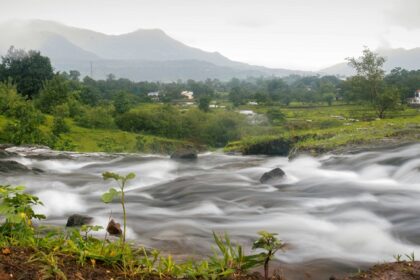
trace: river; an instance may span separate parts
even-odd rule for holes
[[[14,160],[30,168],[39,168],[45,172],[16,172],[0,174],[2,184],[25,185],[28,190],[41,198],[45,205],[36,210],[47,215],[47,224],[64,225],[68,216],[74,213],[87,214],[94,217],[94,223],[105,227],[112,210],[112,216],[121,221],[121,211],[118,203],[104,205],[99,196],[114,184],[102,180],[101,173],[107,171],[122,173],[134,172],[137,176],[127,188],[128,238],[142,244],[178,254],[205,255],[209,253],[212,242],[212,231],[229,233],[232,239],[243,244],[248,251],[259,229],[278,233],[280,238],[289,245],[285,252],[279,252],[276,257],[293,279],[302,279],[305,272],[318,276],[344,272],[354,272],[373,263],[393,260],[393,255],[414,253],[420,257],[420,144],[401,147],[375,150],[341,155],[327,155],[320,157],[301,156],[290,161],[284,157],[242,156],[213,153],[200,154],[197,161],[175,161],[163,156],[126,154],[74,153],[57,153],[41,149],[8,148],[17,154],[2,160]],[[258,181],[262,174],[278,166],[285,171],[286,177],[274,184],[262,184]]]

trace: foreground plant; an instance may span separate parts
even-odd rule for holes
[[[0,227],[0,232],[6,236],[23,235],[32,236],[33,234],[32,219],[45,219],[44,215],[35,213],[32,207],[39,205],[43,205],[39,198],[28,193],[24,193],[25,187],[21,186],[12,187],[8,185],[4,186],[0,186],[0,215],[5,216],[5,222]]]
[[[108,203],[112,202],[115,197],[119,197],[123,212],[123,227],[122,240],[123,244],[125,243],[127,222],[126,221],[127,215],[126,217],[125,198],[125,189],[127,181],[131,180],[135,178],[135,173],[130,173],[124,176],[114,173],[110,172],[106,172],[102,174],[104,180],[112,179],[116,181],[118,185],[118,190],[114,188],[110,188],[107,192],[102,195],[102,200],[104,203]]]
[[[266,231],[261,231],[257,233],[260,235],[260,238],[254,242],[253,247],[253,249],[262,249],[266,251],[260,254],[263,258],[264,262],[264,273],[265,279],[268,279],[269,263],[270,260],[274,257],[275,253],[279,250],[283,250],[285,246],[285,245],[282,241],[277,238],[275,233],[270,233]]]

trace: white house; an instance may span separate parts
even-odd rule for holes
[[[414,94],[414,97],[410,99],[410,104],[420,105],[420,89],[417,89]]]
[[[192,100],[194,97],[193,98],[194,93],[191,91],[182,91],[181,94],[181,96],[183,96],[187,98],[188,100]]]
[[[151,92],[147,93],[147,96],[151,98],[153,100],[159,100],[160,93],[158,92],[160,91],[155,91],[157,92]]]
[[[239,113],[247,116],[254,116],[255,114],[255,112],[251,110],[240,110]]]

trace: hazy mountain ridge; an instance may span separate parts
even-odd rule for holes
[[[409,70],[415,70],[420,69],[420,48],[408,49],[399,48],[397,49],[378,49],[376,52],[385,57],[386,61],[384,65],[384,69],[388,72],[397,67]],[[355,71],[345,62],[343,62],[321,70],[320,71],[321,74],[337,75],[348,76],[355,74]]]
[[[56,22],[39,20],[24,21],[17,20],[0,24],[0,32],[3,38],[0,43],[0,53],[4,54],[11,45],[19,48],[40,50],[44,54],[50,57],[55,68],[60,71],[78,70],[84,75],[90,74],[90,65],[93,65],[93,78],[104,78],[106,74],[112,73],[119,77],[129,78],[135,80],[161,80],[194,79],[201,80],[209,78],[216,78],[224,80],[234,77],[243,78],[250,76],[282,76],[292,74],[304,74],[309,72],[280,69],[274,69],[233,61],[216,52],[208,52],[188,46],[170,37],[161,30],[157,29],[144,30],[140,29],[130,33],[119,35],[109,35],[84,29],[67,26]]]

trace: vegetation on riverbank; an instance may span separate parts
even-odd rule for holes
[[[124,187],[128,180],[134,177],[133,173],[123,176],[113,173],[107,172],[103,174],[104,179],[112,178],[121,182],[121,192],[111,189],[101,197],[106,204],[118,195],[125,213],[123,214],[124,227],[119,239],[114,240],[108,238],[100,239],[91,235],[102,227],[91,225],[76,225],[63,229],[59,227],[45,227],[40,224],[34,226],[35,220],[42,220],[47,218],[34,212],[33,207],[43,204],[37,197],[24,192],[25,187],[0,186],[0,215],[5,219],[0,226],[0,279],[158,279],[269,279],[268,270],[268,264],[276,251],[283,248],[284,244],[273,234],[263,231],[259,233],[260,237],[255,242],[253,248],[260,250],[252,254],[246,254],[242,246],[234,244],[227,234],[221,235],[214,233],[215,248],[213,248],[214,254],[207,259],[199,260],[192,259],[184,261],[175,261],[173,256],[164,254],[155,249],[146,248],[125,239],[126,221],[126,214],[124,204]],[[250,274],[250,269],[264,265],[265,277],[258,274]],[[113,233],[107,228],[108,234]]]
[[[312,76],[308,77],[292,76],[281,78],[250,78],[243,81],[236,79],[226,82],[215,80],[170,83],[142,82],[137,83],[124,79],[117,79],[111,73],[106,80],[96,81],[88,77],[81,80],[78,71],[54,73],[48,58],[35,51],[27,52],[11,48],[0,64],[0,142],[18,145],[25,144],[42,144],[58,150],[120,152],[138,152],[170,154],[175,150],[192,148],[196,150],[222,148],[228,151],[239,151],[245,153],[284,155],[298,151],[310,152],[315,154],[351,145],[375,143],[384,139],[396,139],[406,142],[416,140],[419,110],[407,108],[407,102],[420,82],[420,71],[410,71],[395,69],[386,75],[382,68],[384,59],[366,48],[361,57],[349,61],[357,69],[357,75],[344,80],[331,76]],[[23,71],[18,70],[28,64],[32,66]]]

